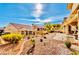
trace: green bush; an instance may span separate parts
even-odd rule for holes
[[[79,55],[79,52],[75,52],[77,51],[73,52],[72,51],[71,55]]]
[[[67,48],[70,48],[71,46],[71,42],[66,41],[65,44]]]
[[[4,40],[11,43],[17,43],[24,37],[20,34],[6,34],[1,36],[3,40]]]
[[[31,44],[34,45],[35,44],[35,40],[33,39],[31,39]]]

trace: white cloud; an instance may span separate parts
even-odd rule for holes
[[[50,17],[46,19],[42,20],[38,18],[34,19],[36,20],[30,20],[32,21],[40,23],[39,24],[43,23],[52,22],[56,22],[60,20],[61,21],[63,21],[63,18],[68,16],[70,14],[65,14],[67,15],[56,16]]]
[[[21,18],[12,18],[9,20],[13,19],[14,20],[18,20],[29,21],[33,22],[37,24],[41,24],[49,22],[54,22],[52,23],[56,22],[60,21],[58,20],[63,21],[63,19],[64,17],[70,15],[68,14],[65,15],[57,16],[50,17],[46,19],[38,19],[40,18],[33,19]],[[6,18],[6,17],[5,16],[5,18]]]
[[[43,7],[41,3],[36,3],[36,5],[35,9],[40,9],[41,11]]]
[[[44,19],[46,20],[41,21],[45,23],[50,22],[53,20],[51,19]]]
[[[28,21],[38,22],[42,21],[38,18],[35,18],[37,19],[29,20]]]
[[[57,20],[58,19],[59,21],[59,19],[63,20],[61,18],[63,17],[49,17],[51,18],[43,19],[38,19],[40,18],[32,19],[28,19],[30,20],[24,19],[20,19],[18,20],[23,20],[30,21],[41,24],[42,23],[53,22]]]
[[[43,12],[42,9],[43,11],[43,5],[41,3],[37,3],[36,5],[35,3],[35,10],[34,10],[32,15],[37,18],[40,17]]]
[[[36,20],[31,20],[29,21],[39,22],[37,23],[42,23],[51,22],[52,20],[53,19],[48,19],[42,20],[38,18],[34,19]]]

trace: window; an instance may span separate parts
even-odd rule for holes
[[[29,34],[32,34],[32,31],[29,31]]]
[[[26,31],[26,35],[28,35],[28,31]]]
[[[24,34],[24,31],[21,31],[21,34]]]
[[[35,35],[35,32],[33,32],[33,35]]]

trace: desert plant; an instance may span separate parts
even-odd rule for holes
[[[3,40],[4,40],[11,43],[17,43],[24,37],[20,34],[6,34],[1,36]]]
[[[46,37],[43,38],[46,39]]]
[[[76,52],[72,52],[69,54],[74,55],[79,55],[79,52],[74,51]]]
[[[53,30],[53,27],[51,23],[45,23],[44,26],[45,28],[48,33],[52,30]]]
[[[32,39],[30,41],[32,45],[35,45],[35,41],[36,40]]]
[[[43,39],[40,39],[40,42],[43,42]]]
[[[67,41],[66,40],[65,44],[67,48],[70,48],[71,46],[71,42]]]
[[[29,35],[27,38],[28,39],[30,39]]]
[[[1,40],[0,43],[1,44],[2,44]]]
[[[66,42],[67,41],[68,41],[72,43],[76,42],[75,41],[74,37],[68,35],[67,38]]]

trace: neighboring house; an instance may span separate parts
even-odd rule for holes
[[[67,7],[70,11],[71,9],[71,15],[70,13],[69,17],[66,18],[62,25],[63,29],[64,29],[64,33],[74,35],[76,39],[79,39],[79,3],[68,3]]]
[[[0,30],[0,35],[2,35],[4,31],[4,28],[1,27]]]
[[[32,25],[32,27],[36,30],[36,34],[39,35],[43,34],[41,33],[46,33],[44,26],[40,25],[42,26]]]
[[[20,24],[11,23],[7,25],[4,30],[4,33],[17,33],[25,35],[38,35],[40,31],[44,30],[44,27],[42,26],[30,25],[28,25]]]
[[[40,31],[45,30],[44,27],[45,26],[38,26],[37,29],[37,31]]]
[[[40,25],[42,26],[32,25],[33,28],[37,30],[35,31],[38,31],[45,30],[44,26]]]
[[[26,35],[35,35],[36,34],[35,30],[36,31],[31,25],[27,25],[19,24],[11,23],[9,24],[8,24],[4,30],[4,33],[18,33]]]

